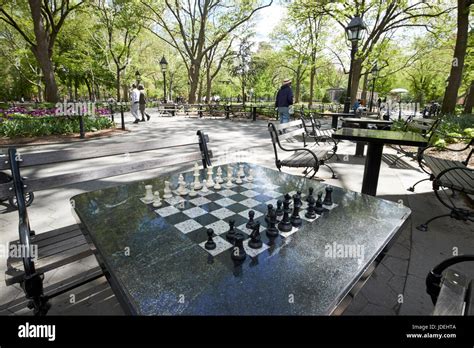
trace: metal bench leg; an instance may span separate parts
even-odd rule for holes
[[[412,186],[407,189],[407,191],[414,192],[414,189],[416,185],[424,181],[430,180],[430,178],[427,178],[420,180],[417,182]]]
[[[46,315],[52,305],[48,302],[48,298],[44,295],[43,290],[43,275],[35,273],[30,276],[25,276],[25,278],[21,285],[25,293],[27,299],[29,299],[28,308],[34,310],[34,315],[38,316],[42,316]]]
[[[334,171],[328,164],[324,163],[323,165],[329,168],[332,174],[332,178],[335,179],[337,179],[337,177]]]
[[[428,231],[428,224],[437,219],[445,217],[452,217],[452,216],[451,212],[450,214],[445,214],[438,216],[435,217],[428,220],[427,222],[416,227],[419,231],[424,231],[422,232]]]

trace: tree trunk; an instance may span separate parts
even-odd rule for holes
[[[474,79],[471,83],[469,90],[466,96],[464,107],[464,114],[472,114],[472,112],[474,105]]]
[[[309,109],[311,107],[313,103],[314,94],[314,90],[315,72],[316,72],[315,70],[314,63],[312,63],[312,66],[310,70],[310,83],[309,100],[308,105]]]
[[[367,90],[368,80],[368,74],[366,74],[364,75],[363,84],[361,98],[364,102],[365,100],[365,106],[368,106]],[[370,94],[369,97],[370,99]]]
[[[357,96],[358,88],[361,76],[362,66],[362,60],[360,59],[354,59],[352,73],[351,94],[351,106],[352,106],[357,98]]]
[[[33,0],[29,0],[29,4],[31,11],[33,21],[36,45],[30,48],[35,56],[43,74],[43,79],[45,86],[45,98],[47,102],[57,103],[58,99],[57,87],[55,79],[53,65],[51,60],[52,52],[49,48],[49,41],[50,39],[44,27],[41,11],[41,1]]]
[[[206,73],[206,99],[209,103],[211,96],[212,81],[211,76],[209,68]]]
[[[117,66],[116,73],[116,98],[117,102],[120,102],[121,100],[120,92],[121,82],[121,72],[119,68]]]
[[[454,57],[452,63],[448,84],[446,88],[441,111],[444,113],[454,113],[457,99],[458,90],[461,84],[464,61],[467,46],[469,25],[469,10],[470,0],[458,0],[457,31],[456,43],[454,51]]]
[[[196,101],[196,95],[198,91],[200,76],[200,61],[195,61],[190,63],[190,67],[188,75],[189,75],[190,84],[190,88],[188,98],[188,103],[193,105]]]
[[[90,101],[94,101],[93,98],[93,89],[91,88],[91,84],[89,82],[87,78],[85,78],[84,81],[86,85],[86,87],[88,91],[88,97]]]
[[[202,79],[199,80],[198,97],[198,102],[201,103],[202,103],[202,95],[203,87],[203,83]]]

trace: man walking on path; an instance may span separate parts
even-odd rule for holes
[[[134,123],[136,124],[141,121],[140,120],[138,115],[139,105],[139,100],[140,94],[135,84],[132,85],[131,98],[131,113],[135,119]]]
[[[150,119],[150,115],[146,113],[146,99],[144,90],[144,86],[140,84],[138,87],[139,95],[139,109],[142,117],[141,121],[145,121],[145,115],[146,115],[148,122]]]
[[[291,79],[285,79],[282,85],[277,94],[276,99],[275,106],[277,109],[279,118],[281,123],[285,123],[289,122],[290,118],[289,108],[293,103],[293,92],[291,88]]]

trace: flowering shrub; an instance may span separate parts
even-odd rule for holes
[[[12,138],[15,137],[32,137],[54,135],[62,135],[75,133],[79,133],[80,129],[80,116],[64,116],[56,114],[56,108],[30,109],[23,107],[11,107],[7,109],[0,109],[0,136]],[[83,116],[84,124],[84,131],[91,132],[114,127],[114,124],[108,116],[109,112],[108,108],[96,108],[94,116]]]

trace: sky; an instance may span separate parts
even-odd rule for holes
[[[256,42],[269,41],[269,36],[270,34],[285,14],[287,9],[283,6],[276,4],[272,4],[272,5],[259,11],[257,14],[255,22],[256,22],[255,33],[256,31]]]

